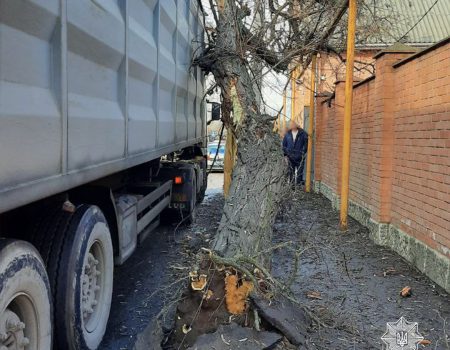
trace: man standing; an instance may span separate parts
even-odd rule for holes
[[[289,162],[289,174],[291,181],[295,179],[295,183],[299,184],[303,183],[303,178],[304,160],[307,149],[308,135],[303,129],[299,128],[295,121],[291,120],[290,123],[290,129],[284,137],[283,142],[283,151],[285,156]],[[298,174],[295,176],[296,172]]]

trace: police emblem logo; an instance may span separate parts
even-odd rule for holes
[[[418,331],[418,326],[417,322],[409,322],[402,316],[398,321],[394,322],[388,322],[387,325],[386,332],[381,338],[385,345],[384,349],[389,350],[417,350],[420,341],[424,339]]]

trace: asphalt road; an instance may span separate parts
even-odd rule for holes
[[[99,350],[111,350],[132,349],[136,340],[137,335],[144,330],[149,323],[160,311],[163,307],[166,299],[164,293],[173,293],[176,286],[158,293],[162,286],[169,284],[174,280],[173,267],[183,262],[181,237],[187,233],[184,229],[178,230],[174,233],[175,229],[174,225],[162,225],[156,230],[140,245],[135,253],[121,266],[115,268],[113,299],[111,308],[111,312],[107,329],[104,339]],[[203,206],[207,206],[208,199],[222,192],[223,180],[223,173],[211,173],[208,178],[208,190]]]
[[[327,327],[311,327],[305,349],[381,349],[381,336],[386,332],[387,322],[395,322],[403,315],[409,322],[418,322],[420,334],[432,342],[430,349],[448,349],[449,339],[450,302],[449,295],[395,253],[383,247],[376,246],[369,238],[368,230],[352,219],[349,222],[349,230],[344,234],[338,229],[339,215],[325,198],[316,194],[307,195],[301,191],[295,191],[282,207],[274,226],[274,245],[289,242],[288,249],[275,250],[272,261],[272,273],[281,281],[289,281],[295,297],[302,304],[308,306]],[[162,226],[140,246],[136,253],[123,266],[116,268],[114,294],[111,315],[106,336],[100,349],[132,349],[137,336],[170,301],[169,296],[186,287],[184,283],[173,284],[181,276],[186,276],[190,267],[187,255],[197,251],[199,246],[205,246],[217,228],[223,206],[222,192],[223,174],[211,174],[207,198],[199,208],[196,222],[191,226],[174,232],[174,226]],[[413,288],[412,297],[402,298],[398,293],[405,285]],[[298,269],[294,267],[295,259],[293,250],[300,252]],[[153,294],[165,286],[169,287],[157,294]]]

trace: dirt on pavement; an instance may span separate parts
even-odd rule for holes
[[[327,327],[316,326],[312,331],[308,340],[308,349],[381,349],[382,345],[381,337],[386,331],[386,323],[396,321],[403,315],[409,322],[418,322],[419,333],[432,343],[426,348],[433,349],[450,349],[450,297],[445,291],[409,264],[396,253],[386,248],[376,245],[370,240],[367,229],[354,220],[350,219],[348,232],[343,233],[338,229],[339,215],[337,211],[333,210],[329,201],[321,195],[307,194],[300,190],[293,195],[292,200],[287,201],[276,222],[274,233],[274,244],[289,241],[302,252],[299,267],[292,282],[292,290],[299,301],[313,310]],[[274,252],[273,261],[273,274],[280,278],[286,278],[292,271],[292,264],[295,254],[282,250]],[[411,287],[412,295],[406,298],[400,296],[400,292],[406,285]]]
[[[370,239],[366,228],[350,218],[348,232],[342,233],[338,228],[339,216],[324,197],[314,194],[308,195],[297,189],[283,207],[274,227],[274,247],[288,243],[290,250],[283,249],[273,250],[272,269],[274,275],[290,284],[296,299],[312,311],[321,325],[317,324],[308,332],[306,349],[378,349],[382,347],[381,336],[386,332],[386,323],[397,321],[402,315],[409,321],[418,323],[418,331],[431,342],[427,349],[450,349],[450,297],[444,291],[395,253],[386,248],[375,245]],[[161,313],[166,315],[165,331],[174,325],[173,313],[167,311],[175,306],[187,284],[187,276],[195,254],[199,248],[207,246],[217,228],[221,215],[223,203],[220,186],[216,186],[199,209],[195,225],[177,229],[173,226],[164,227],[140,247],[138,252],[123,266],[116,269],[115,291],[110,322],[102,349],[132,349],[138,334],[142,332],[154,317]],[[404,298],[398,294],[405,285],[412,288],[412,297]],[[298,252],[298,269],[293,268],[296,258]],[[276,349],[293,349],[287,345]]]
[[[165,328],[170,328],[174,323],[173,315],[174,307],[179,299],[179,295],[185,290],[188,280],[187,276],[194,254],[202,247],[208,246],[211,233],[216,231],[222,208],[223,200],[220,196],[222,189],[223,174],[216,173],[209,175],[207,196],[198,209],[196,223],[190,226],[181,226],[177,228],[176,223],[162,225],[154,232],[140,245],[135,253],[121,266],[115,266],[114,287],[111,311],[106,333],[99,350],[118,350],[133,349],[139,334],[146,331],[147,326],[151,325],[154,318],[160,315]]]

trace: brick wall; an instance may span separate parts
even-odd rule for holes
[[[408,259],[415,263],[418,259],[412,245],[418,242],[425,247],[427,255],[431,251],[438,256],[444,267],[439,276],[429,275],[446,289],[450,288],[450,52],[450,38],[416,55],[404,50],[400,52],[385,51],[376,56],[376,75],[356,84],[354,88],[352,127],[350,183],[350,199],[352,206],[360,208],[366,215],[365,223],[389,225],[383,237],[377,232],[379,242],[391,246]],[[339,198],[344,91],[342,83],[337,83],[333,98],[327,100],[319,99],[317,103],[316,126],[316,156],[315,169],[317,188],[330,190]],[[424,271],[431,268],[424,266],[417,266]],[[434,258],[428,258],[429,264]],[[399,237],[396,244],[395,235]]]
[[[336,98],[329,100],[323,100],[320,104],[321,118],[316,118],[316,138],[317,150],[315,156],[315,175],[316,179],[320,179],[330,187],[335,193],[340,193],[340,166],[342,157],[341,153],[329,152],[329,150],[341,148],[342,139],[343,121],[344,85],[341,81],[336,84]],[[330,101],[330,107],[327,106]]]
[[[396,90],[394,108],[394,120],[393,127],[394,135],[392,199],[392,223],[409,234],[422,241],[432,248],[450,256],[450,90],[450,43],[395,68]]]
[[[333,90],[336,81],[341,82],[345,75],[345,64],[342,59],[333,54],[325,53],[321,53],[317,60],[317,69],[318,77],[316,81],[316,90],[319,94]],[[303,120],[305,107],[309,107],[310,103],[311,85],[311,69],[308,67],[296,86],[296,92],[295,111],[294,115],[298,118],[299,123],[303,128]],[[371,66],[374,62],[373,56],[377,53],[373,50],[365,50],[356,52],[355,60],[354,80],[359,81],[370,77]],[[341,54],[345,58],[345,51]]]
[[[350,198],[354,201],[359,203],[365,208],[370,210],[374,206],[376,206],[372,193],[372,185],[369,180],[376,181],[376,177],[377,173],[372,174],[372,166],[376,156],[374,153],[378,145],[374,144],[373,133],[374,135],[375,120],[373,111],[374,99],[374,81],[371,80],[355,89],[354,99],[355,101],[353,108],[352,130],[353,136],[351,146],[351,164],[352,164],[349,183],[350,193]]]

